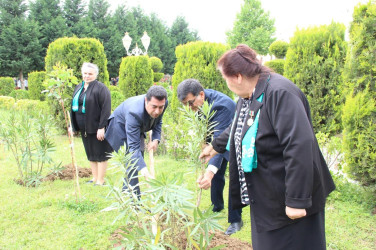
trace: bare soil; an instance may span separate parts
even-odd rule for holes
[[[63,170],[57,173],[53,173],[49,174],[44,178],[43,177],[43,181],[53,181],[58,179],[63,180],[70,180],[75,178],[75,174],[76,174],[74,166],[71,165],[73,164],[68,164],[63,167]],[[78,167],[79,177],[82,178],[90,177],[92,174],[92,173],[91,169]]]

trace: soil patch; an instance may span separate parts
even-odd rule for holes
[[[241,240],[236,238],[234,238],[224,234],[222,231],[216,231],[211,241],[209,249],[220,246],[222,246],[221,250],[222,249],[229,250],[251,250],[253,249],[250,243]],[[121,229],[118,229],[111,235],[110,240],[114,242],[115,242],[113,246],[114,248],[121,246],[120,240],[123,238]],[[187,239],[186,238],[184,232],[180,235],[182,236],[175,239],[174,244],[178,249],[185,249]]]
[[[62,167],[64,168],[60,171],[56,173],[51,173],[47,175],[47,176],[43,178],[43,181],[53,181],[58,179],[63,180],[70,180],[75,178],[75,174],[76,174],[74,166],[71,165],[73,164],[69,164]],[[90,177],[92,174],[92,173],[91,169],[78,167],[79,177],[82,178]]]

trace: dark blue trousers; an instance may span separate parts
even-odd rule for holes
[[[227,166],[228,161],[225,159],[223,159],[221,166],[217,173],[214,176],[212,180],[211,187],[211,199],[213,207],[213,212],[218,212],[224,209],[224,205],[223,192],[225,185],[225,174]],[[241,221],[241,217],[242,209],[234,209],[236,210],[231,209],[231,201],[230,196],[229,194],[228,207],[228,222],[230,223],[239,222]]]
[[[135,168],[131,169],[127,169],[127,177],[124,178],[124,182],[123,184],[122,191],[129,190],[133,190],[133,193],[136,194],[138,199],[140,200],[141,194],[140,190],[139,183],[138,175],[137,166]],[[144,156],[144,151],[141,151],[143,158]],[[132,188],[129,188],[130,187]]]

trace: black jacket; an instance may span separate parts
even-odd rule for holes
[[[251,208],[256,224],[257,231],[268,231],[280,228],[294,222],[285,215],[285,206],[296,208],[306,208],[307,216],[324,210],[326,198],[335,186],[327,166],[319,148],[312,126],[309,104],[305,96],[297,86],[287,79],[280,75],[271,73],[269,83],[267,79],[270,73],[260,75],[250,109],[256,113],[260,110],[258,133],[256,137],[257,167],[250,173],[245,173]],[[235,151],[234,136],[235,128],[231,132],[231,126],[212,142],[214,149],[220,153],[224,152],[230,136],[230,188],[233,210],[245,206],[241,203],[239,177]],[[242,104],[243,99],[239,99],[234,124],[236,125]],[[249,127],[246,121],[242,133],[242,139]],[[264,98],[261,103],[256,100],[264,92]]]
[[[106,86],[102,83],[96,80],[95,80],[89,84],[86,93],[85,107],[86,111],[86,119],[85,123],[86,133],[91,133],[89,134],[97,133],[97,130],[103,128],[107,126],[108,119],[111,113],[111,97],[110,92]],[[74,131],[80,131],[76,122],[75,116],[71,110],[72,127]],[[82,86],[81,82],[75,88],[73,96],[79,91]]]

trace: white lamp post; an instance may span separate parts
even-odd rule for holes
[[[130,37],[128,32],[126,32],[122,40],[124,46],[127,52],[128,57],[129,56],[134,55],[134,56],[145,55],[147,54],[147,51],[150,44],[150,37],[148,36],[146,31],[145,31],[143,36],[141,39],[141,41],[145,49],[145,52],[143,52],[138,46],[136,42],[136,46],[130,53],[129,50],[132,40],[132,38]]]

